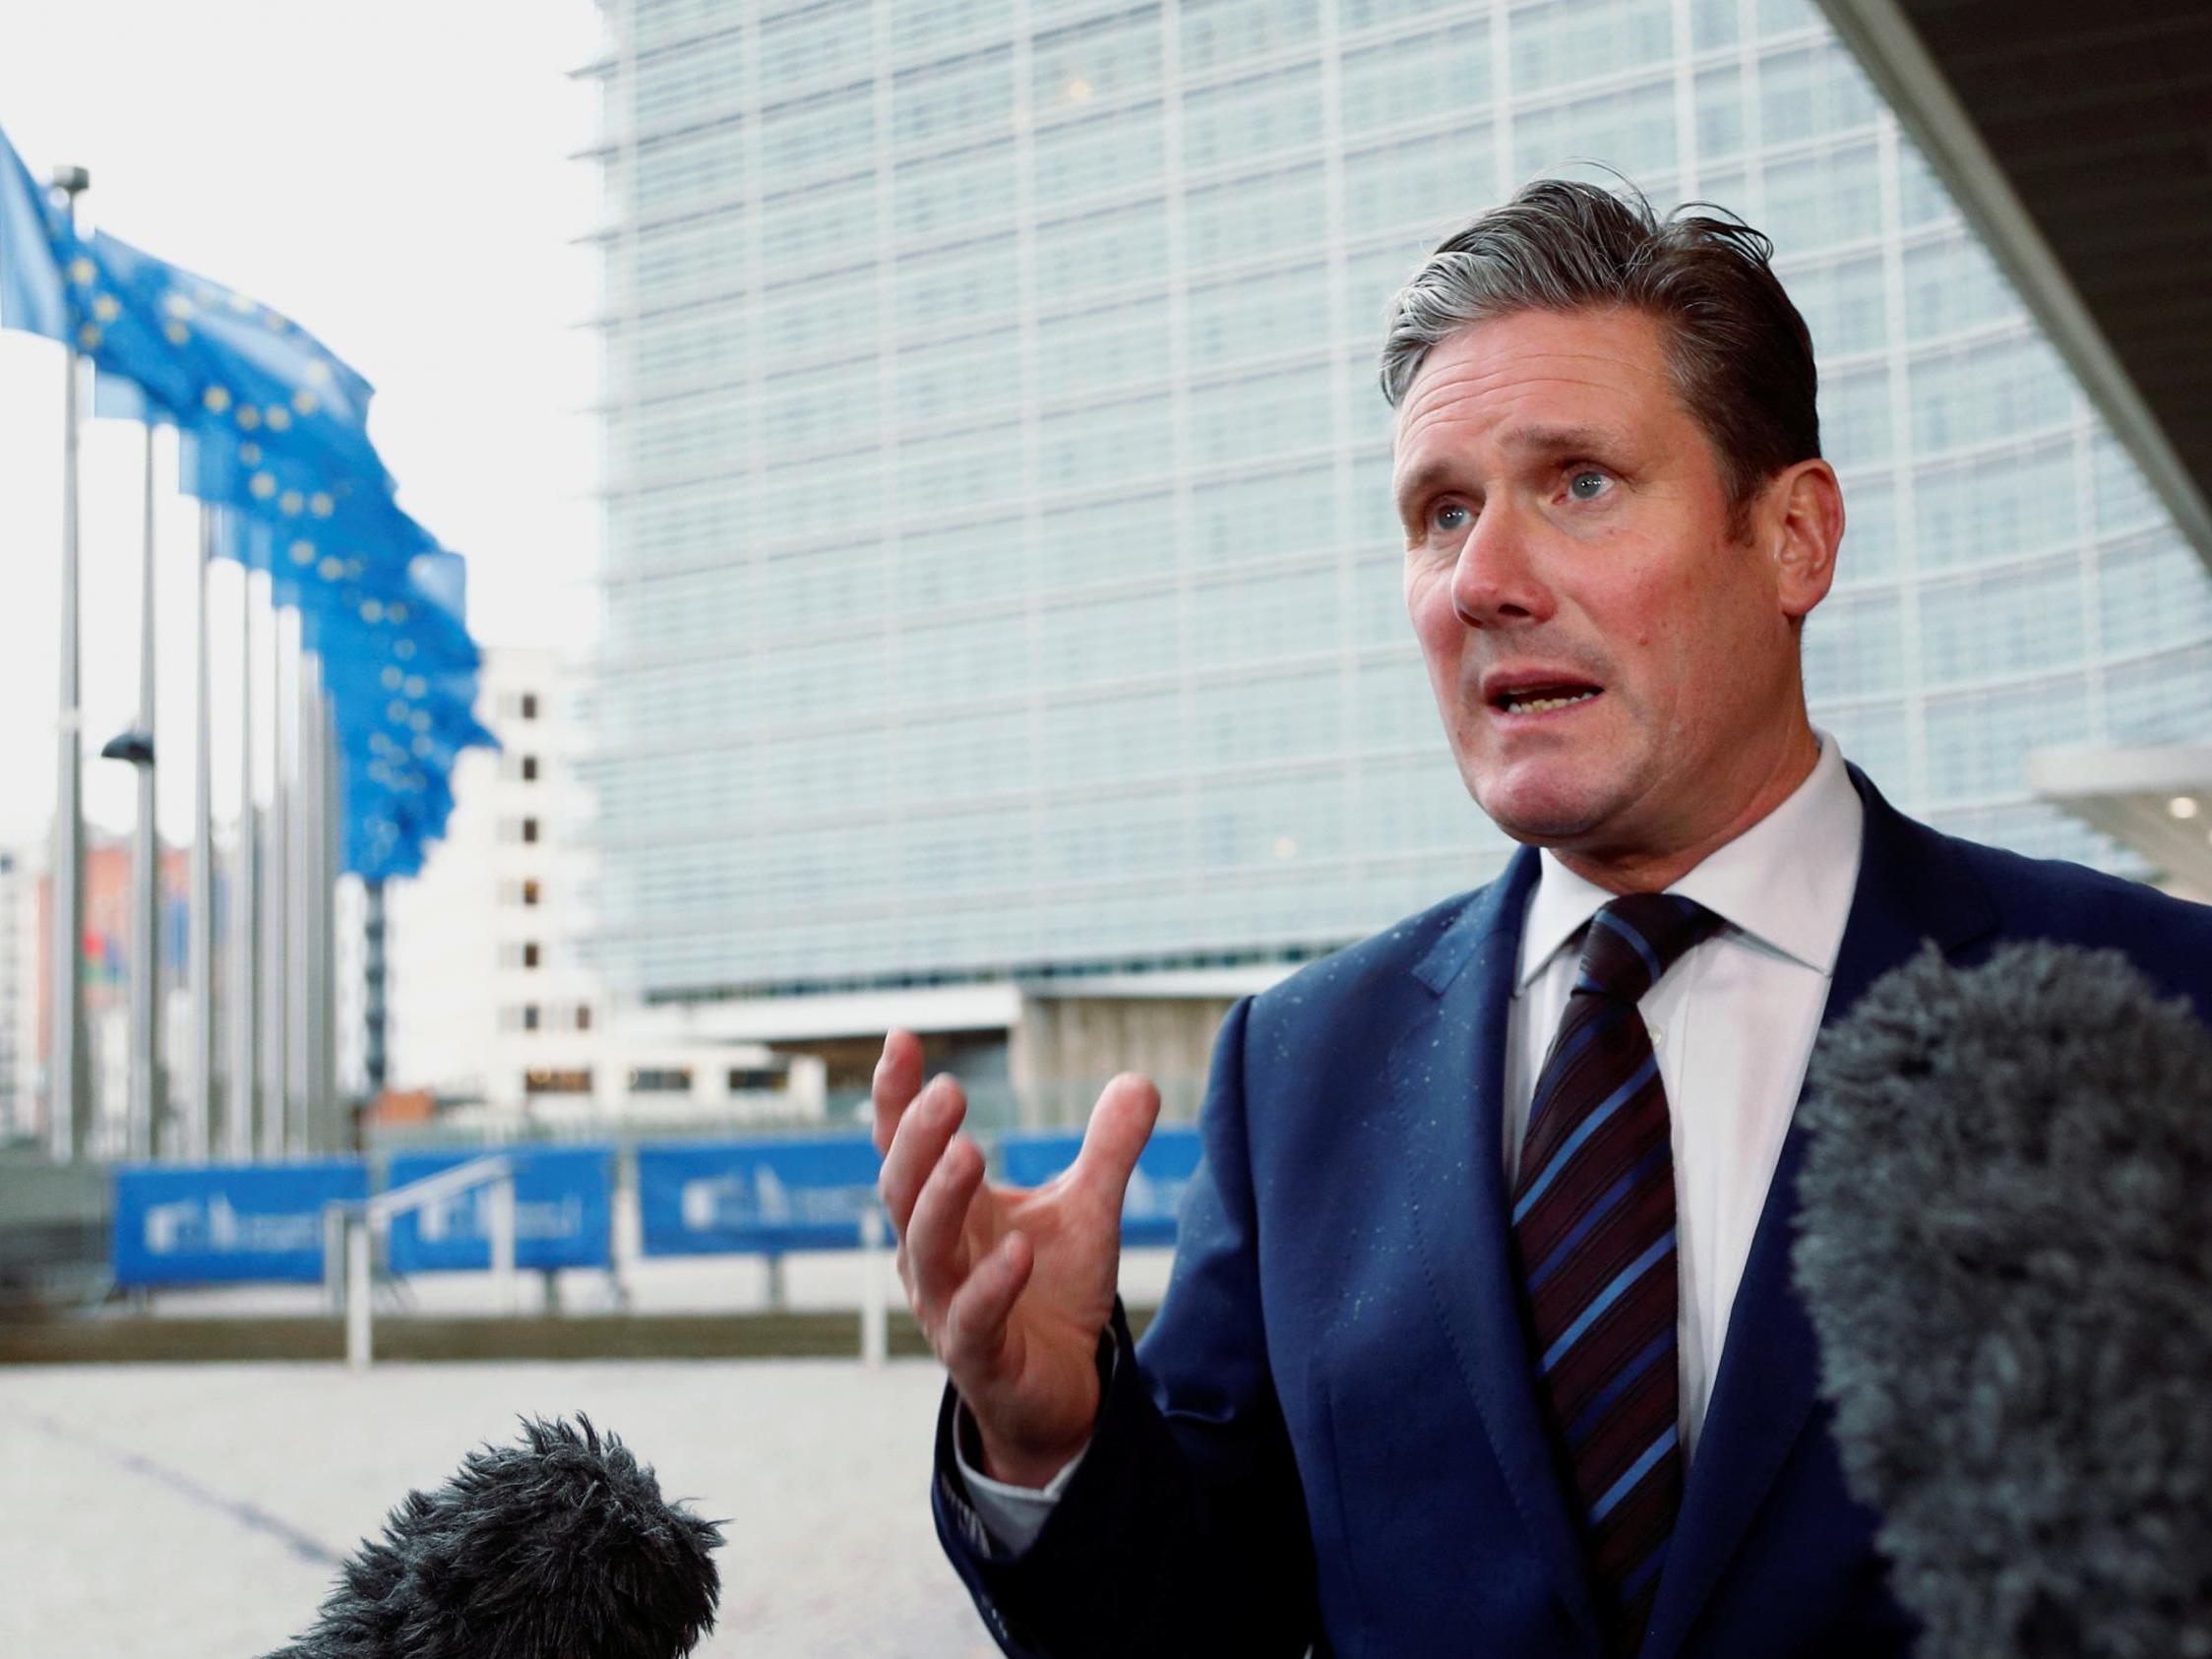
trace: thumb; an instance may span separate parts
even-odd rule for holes
[[[1074,1170],[1075,1181],[1111,1196],[1117,1207],[1141,1151],[1157,1121],[1161,1104],[1157,1088],[1140,1075],[1125,1073],[1110,1080],[1094,1108]]]

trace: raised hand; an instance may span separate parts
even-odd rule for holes
[[[921,1044],[911,1031],[891,1030],[873,1078],[874,1141],[883,1158],[879,1189],[898,1238],[897,1263],[913,1312],[978,1426],[988,1476],[1039,1487],[1088,1443],[1099,1404],[1095,1349],[1116,1296],[1123,1193],[1160,1110],[1157,1090],[1143,1077],[1126,1073],[1110,1081],[1095,1105],[1076,1163],[1043,1187],[1022,1189],[985,1183],[983,1153],[958,1130],[966,1112],[965,1094],[949,1075],[923,1085]]]

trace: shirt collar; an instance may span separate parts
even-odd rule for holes
[[[1821,749],[1813,769],[1793,793],[1763,819],[1709,855],[1667,890],[1701,902],[1751,943],[1827,975],[1833,971],[1856,886],[1865,812],[1832,735],[1815,728]],[[1521,936],[1516,991],[1526,987],[1615,894],[1574,874],[1548,849],[1543,850]]]

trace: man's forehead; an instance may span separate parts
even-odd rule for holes
[[[1535,391],[1574,403],[1649,390],[1671,395],[1673,384],[1663,326],[1649,315],[1623,307],[1572,311],[1523,310],[1470,322],[1438,339],[1424,354],[1400,401],[1395,426],[1401,430],[1441,408],[1517,399]],[[1574,408],[1569,420],[1591,419],[1593,410]]]

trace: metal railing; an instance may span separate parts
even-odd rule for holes
[[[353,1371],[365,1370],[373,1360],[372,1290],[375,1245],[388,1239],[393,1220],[484,1187],[489,1189],[486,1222],[495,1304],[504,1313],[515,1309],[517,1224],[514,1158],[502,1152],[477,1158],[360,1201],[329,1203],[325,1210],[325,1281],[344,1313],[346,1365]],[[869,1367],[882,1367],[888,1355],[889,1296],[886,1224],[882,1213],[871,1205],[857,1221],[861,1261],[860,1359]],[[619,1183],[615,1195],[615,1259],[619,1285],[622,1263],[635,1253],[636,1194],[632,1183]]]
[[[367,1369],[373,1357],[371,1292],[374,1243],[388,1238],[393,1219],[482,1188],[489,1188],[486,1220],[495,1302],[504,1312],[514,1310],[516,1277],[516,1215],[514,1159],[495,1152],[357,1202],[335,1202],[325,1208],[325,1283],[341,1288],[346,1337],[346,1365],[354,1371]]]

